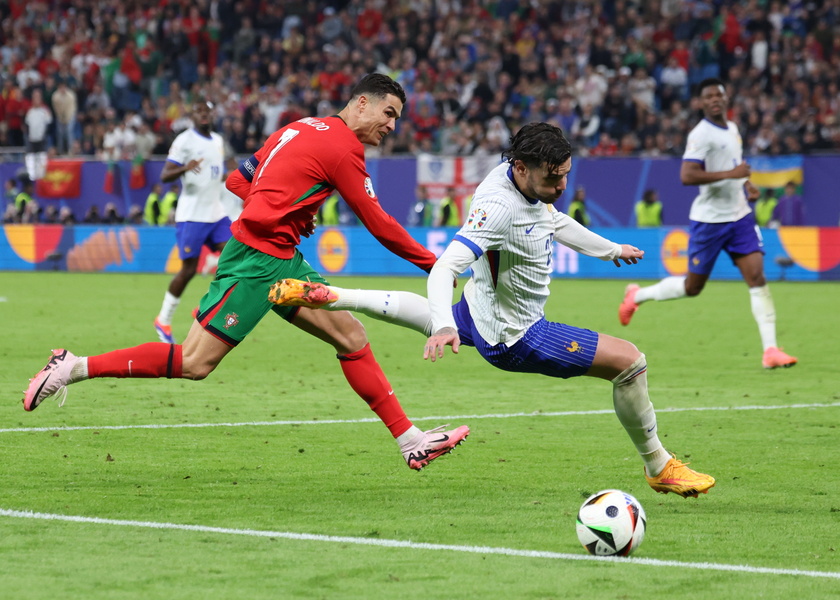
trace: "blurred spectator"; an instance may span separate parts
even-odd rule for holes
[[[768,187],[761,196],[754,202],[753,209],[756,222],[759,227],[767,227],[771,225],[771,221],[773,217],[774,211],[778,203],[774,189]]]
[[[445,194],[440,200],[438,207],[438,216],[435,225],[439,227],[460,227],[462,224],[455,187],[448,187]]]
[[[76,224],[76,219],[73,212],[70,208],[65,206],[60,209],[59,214],[60,223],[65,226],[71,226]]]
[[[87,224],[98,224],[102,222],[102,217],[99,211],[98,205],[94,204],[89,208],[84,217],[83,222]]]
[[[660,227],[663,223],[663,209],[662,204],[658,197],[658,192],[653,189],[647,189],[644,193],[642,199],[637,202],[635,206],[636,226],[642,228]]]
[[[152,185],[150,194],[146,198],[143,214],[144,220],[146,224],[155,226],[160,225],[165,223],[165,219],[162,219],[161,200],[162,185],[158,181]]]
[[[53,111],[55,115],[56,147],[58,153],[63,154],[69,153],[75,139],[75,132],[77,124],[77,114],[78,108],[76,92],[68,86],[65,81],[59,80],[56,91],[52,95],[51,102]]]
[[[175,220],[175,211],[177,207],[177,203],[180,192],[180,185],[177,183],[173,183],[161,200],[160,205],[160,211],[159,224],[174,224]]]
[[[55,204],[49,204],[44,211],[42,222],[45,224],[59,224],[60,222],[59,210]]]
[[[35,89],[32,93],[32,105],[26,112],[24,119],[26,138],[25,166],[30,179],[35,182],[43,177],[46,170],[48,141],[47,136],[49,126],[53,120],[51,111],[44,103],[41,89]]]
[[[776,223],[781,226],[802,226],[805,224],[803,199],[797,192],[797,185],[793,182],[788,182],[785,186],[784,193],[779,199],[778,203],[772,214],[772,222]]]
[[[104,213],[102,216],[101,222],[107,224],[120,224],[124,222],[123,217],[117,212],[116,205],[112,202],[107,202],[104,208]]]
[[[10,207],[15,210],[16,202],[16,198],[20,192],[15,179],[10,177],[4,183],[4,213]]]
[[[16,217],[16,222],[23,222],[24,217],[27,212],[27,205],[35,201],[32,196],[33,190],[33,182],[27,177],[22,177],[20,190],[16,196],[14,202]]]
[[[409,226],[417,226],[428,227],[432,226],[433,220],[433,214],[434,208],[430,202],[426,186],[422,185],[417,185],[415,193],[416,200],[408,217],[407,222]]]
[[[3,92],[4,118],[7,135],[7,143],[12,146],[23,146],[25,142],[24,135],[24,117],[28,108],[27,103],[20,88],[15,84],[13,79],[7,78],[4,83]]]
[[[134,145],[136,155],[140,156],[144,159],[148,159],[152,155],[157,143],[157,136],[151,130],[149,126],[145,121],[141,121],[140,125],[135,134]]]
[[[587,227],[591,224],[591,219],[587,212],[586,203],[586,192],[584,186],[580,185],[576,187],[572,200],[569,205],[567,214],[580,224]]]
[[[32,199],[26,203],[20,222],[26,224],[35,224],[40,223],[43,213],[43,209],[36,200]]]
[[[143,209],[136,205],[132,205],[126,218],[125,223],[135,225],[144,225],[144,216]]]
[[[328,197],[320,208],[317,220],[318,225],[329,226],[336,226],[340,224],[340,217],[339,204],[340,198],[339,193],[335,192]]]

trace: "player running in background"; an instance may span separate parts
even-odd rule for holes
[[[47,366],[32,379],[24,398],[24,409],[33,410],[48,396],[66,394],[66,386],[85,379],[105,377],[155,377],[203,379],[238,345],[270,310],[302,330],[333,346],[347,382],[381,419],[397,441],[408,467],[418,470],[464,441],[470,430],[465,425],[446,432],[442,427],[423,432],[409,421],[372,352],[363,325],[348,312],[332,312],[273,306],[266,295],[272,283],[288,277],[324,283],[324,279],[306,262],[297,247],[301,237],[311,234],[313,218],[324,200],[336,189],[362,222],[385,247],[428,272],[434,264],[435,256],[417,242],[389,215],[382,210],[365,167],[364,145],[376,146],[393,130],[407,98],[401,86],[385,75],[370,74],[357,83],[345,108],[336,116],[300,119],[271,135],[261,149],[228,178],[227,187],[245,200],[242,214],[232,227],[233,237],[222,251],[215,279],[200,303],[198,315],[183,345],[151,343],[90,357],[77,357],[66,350],[55,350]]]
[[[414,329],[429,335],[424,351],[424,359],[441,359],[448,344],[456,354],[461,343],[474,347],[491,364],[503,370],[565,378],[586,375],[612,382],[615,413],[644,461],[647,482],[657,492],[694,496],[706,492],[716,483],[713,477],[693,471],[665,450],[657,434],[656,415],[648,394],[645,356],[632,343],[593,331],[545,320],[544,308],[549,295],[553,242],[558,242],[588,256],[632,264],[645,254],[633,246],[616,244],[592,232],[552,206],[565,189],[571,166],[571,147],[559,128],[546,123],[531,123],[512,136],[510,148],[502,155],[508,160],[494,169],[476,189],[467,221],[433,267],[428,280],[428,301],[408,292],[349,290],[301,281],[278,282],[271,295],[279,303],[318,306],[331,310],[350,309]],[[459,302],[453,306],[453,280],[471,267],[472,275]]]
[[[203,100],[194,102],[191,115],[194,127],[183,131],[174,139],[160,178],[165,184],[183,179],[175,213],[177,246],[182,263],[179,271],[172,279],[165,294],[160,311],[153,324],[162,343],[175,344],[171,326],[173,317],[185,288],[195,275],[202,249],[205,245],[215,252],[221,252],[231,235],[231,220],[226,216],[222,201],[224,189],[226,155],[223,137],[212,130],[213,118],[213,103]]]
[[[762,364],[764,368],[790,367],[797,363],[797,359],[785,353],[777,346],[775,306],[763,271],[763,242],[748,200],[753,201],[759,197],[759,190],[749,182],[750,167],[743,159],[742,140],[736,124],[726,118],[728,99],[724,85],[719,79],[712,78],[701,81],[698,88],[704,118],[689,134],[680,173],[683,185],[699,185],[699,193],[693,202],[689,217],[691,222],[688,255],[688,275],[668,277],[651,286],[641,288],[635,284],[628,285],[619,310],[619,321],[627,326],[641,303],[653,300],[658,301],[697,296],[702,292],[721,251],[726,251],[748,285],[752,312],[758,327],[763,347]]]

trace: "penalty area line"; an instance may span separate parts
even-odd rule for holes
[[[380,547],[467,553],[569,561],[586,561],[659,567],[670,567],[769,575],[789,575],[816,578],[840,579],[840,572],[832,572],[760,567],[702,562],[698,563],[645,558],[602,557],[585,554],[573,554],[499,547],[436,544],[387,539],[377,539],[275,531],[228,528],[175,523],[123,520],[21,511],[0,508],[0,517],[16,518],[152,529],[195,532],[330,543],[362,545]]]
[[[17,428],[0,428],[0,433],[22,433],[79,431],[90,430],[100,431],[111,430],[199,428],[226,427],[289,426],[377,423],[381,421],[377,418],[353,419],[284,420],[270,421],[203,423],[149,424],[125,425],[25,427]],[[547,412],[543,411],[511,413],[438,416],[430,416],[411,418],[414,422],[435,420],[448,421],[519,418],[524,417],[553,417],[599,415],[614,415],[614,409],[596,410]],[[655,409],[658,414],[667,413],[721,411],[746,411],[829,408],[840,407],[840,402],[826,403],[771,405],[724,406],[714,407],[669,407]]]

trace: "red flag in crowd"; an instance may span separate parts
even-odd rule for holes
[[[142,156],[138,155],[132,160],[129,182],[130,189],[139,189],[146,186],[145,160]]]
[[[114,184],[116,165],[114,161],[109,161],[105,175],[103,185],[103,191],[110,194],[114,194]]]
[[[83,162],[76,160],[48,160],[45,175],[36,182],[36,194],[43,198],[79,198],[81,191],[81,170]]]

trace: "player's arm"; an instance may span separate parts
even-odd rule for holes
[[[200,172],[201,168],[200,166],[203,159],[193,159],[184,164],[168,159],[167,158],[160,176],[162,181],[165,183],[170,183],[175,181],[186,173],[191,171],[196,173]]]
[[[750,166],[744,161],[732,169],[725,171],[712,172],[706,171],[703,163],[695,160],[683,160],[680,172],[680,178],[683,185],[704,185],[714,183],[728,179],[741,179],[750,177]]]
[[[644,256],[644,251],[630,245],[621,245],[613,242],[593,232],[576,221],[571,217],[550,207],[554,219],[555,231],[555,241],[564,245],[582,254],[605,260],[610,260],[620,267],[622,261],[628,264],[634,264]]]
[[[449,344],[454,354],[459,352],[460,340],[452,310],[453,298],[453,282],[476,261],[481,252],[477,247],[472,248],[456,237],[447,248],[435,264],[427,280],[427,293],[431,314],[432,334],[426,341],[423,358],[433,361],[444,356],[444,348]]]
[[[349,153],[338,164],[334,173],[335,186],[340,195],[370,233],[388,250],[429,273],[435,262],[435,255],[415,240],[392,216],[385,212],[371,188],[365,184],[368,175],[364,168],[363,157]]]
[[[241,163],[237,169],[229,174],[225,182],[226,188],[244,201],[248,197],[255,172],[259,164],[259,160],[256,154]]]

